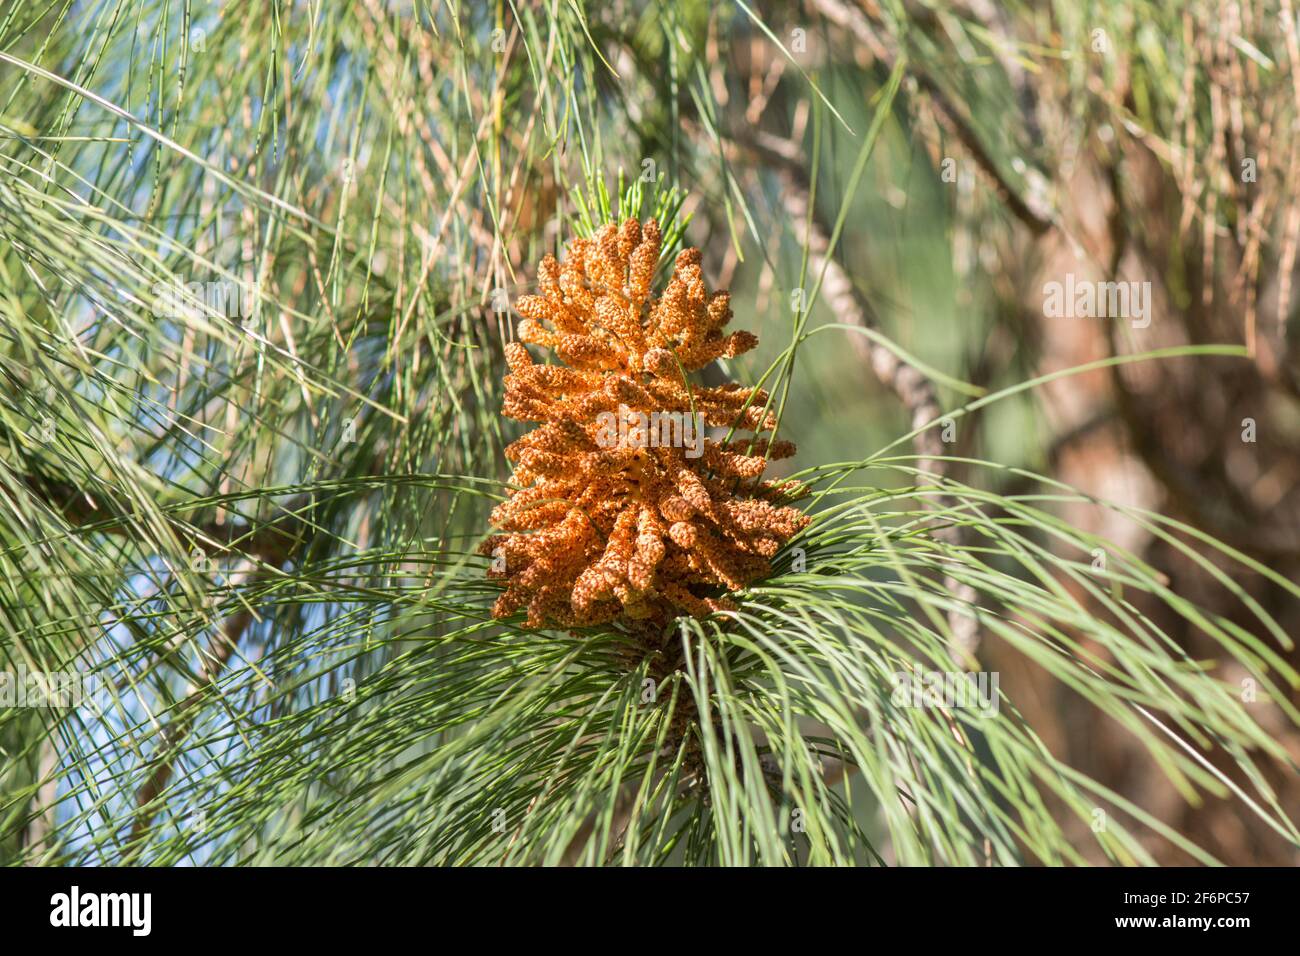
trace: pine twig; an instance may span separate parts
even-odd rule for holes
[[[879,331],[879,318],[869,300],[856,287],[830,247],[829,232],[810,203],[811,194],[801,149],[790,141],[760,131],[750,136],[732,136],[732,142],[757,154],[780,177],[783,210],[792,223],[806,224],[807,232],[803,239],[808,250],[810,270],[823,275],[821,290],[830,309],[840,321],[874,332]],[[913,440],[919,457],[918,468],[942,481],[948,470],[943,443],[937,430],[929,426],[944,415],[933,383],[917,369],[867,335],[855,335],[850,337],[854,348],[881,383],[893,392],[907,411],[912,429],[920,429]],[[948,615],[954,658],[970,663],[978,646],[978,623],[975,615],[953,610]],[[974,588],[945,575],[944,586],[960,603],[974,607],[977,596]],[[944,524],[935,529],[936,538],[954,547],[961,547],[963,537],[959,524]],[[941,509],[951,506],[949,496],[941,496],[932,503]]]

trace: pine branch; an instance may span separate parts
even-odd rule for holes
[[[1056,224],[1051,210],[1035,208],[1008,180],[983,144],[970,121],[951,99],[922,62],[909,62],[909,73],[936,106],[940,119],[962,144],[1008,209],[1036,236],[1045,233]],[[899,52],[896,46],[880,30],[882,15],[873,0],[865,0],[866,13],[849,5],[843,0],[811,0],[813,6],[831,22],[845,29],[859,42],[866,46],[888,71],[894,68]]]
[[[823,275],[822,292],[832,313],[842,322],[877,333],[881,329],[875,308],[850,279],[848,272],[830,248],[829,231],[811,203],[806,160],[795,143],[757,130],[752,134],[731,133],[731,141],[753,152],[778,175],[781,182],[780,197],[787,218],[807,231],[802,238],[808,250],[810,269]],[[908,414],[912,429],[918,431],[913,440],[919,457],[918,468],[935,476],[941,484],[949,468],[939,430],[931,426],[944,416],[935,387],[925,375],[870,336],[856,335],[849,337],[856,352],[884,386],[893,391]],[[958,601],[972,609],[972,614],[955,610],[948,614],[955,658],[969,665],[978,646],[978,622],[973,612],[977,596],[972,588],[948,575],[944,581]],[[954,548],[961,548],[963,536],[959,524],[948,523],[935,526],[935,537]],[[948,510],[953,502],[944,495],[933,501],[934,508]]]
[[[227,617],[218,628],[201,659],[200,681],[191,685],[184,698],[175,708],[170,721],[160,734],[159,753],[155,756],[154,767],[135,794],[136,814],[125,851],[125,863],[133,862],[143,850],[154,820],[162,805],[159,801],[172,778],[175,761],[180,755],[184,741],[191,731],[200,706],[206,702],[255,616],[251,608],[244,607]],[[243,561],[231,573],[232,586],[258,582],[265,577],[265,572],[256,572],[251,561]]]

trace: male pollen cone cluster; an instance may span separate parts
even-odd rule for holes
[[[792,443],[753,436],[723,443],[705,438],[698,422],[760,433],[775,428],[775,416],[764,413],[767,393],[730,383],[717,387],[691,386],[684,376],[723,356],[735,357],[758,344],[752,333],[722,331],[732,316],[728,293],[706,291],[697,248],[681,251],[662,295],[650,291],[662,244],[658,223],[630,219],[569,243],[564,263],[546,255],[538,269],[541,294],[519,297],[519,340],[551,349],[564,365],[536,364],[520,341],[506,345],[505,416],[541,424],[505,449],[514,469],[510,497],[492,511],[491,522],[503,532],[486,539],[479,552],[498,559],[489,574],[506,584],[491,613],[501,619],[526,606],[528,627],[593,625],[616,621],[660,628],[682,613],[697,617],[735,606],[723,595],[771,573],[769,559],[811,520],[798,509],[780,504],[804,493],[800,483],[762,480],[766,459],[792,456]],[[695,442],[663,441],[665,420],[695,424]],[[618,429],[607,426],[618,415]]]

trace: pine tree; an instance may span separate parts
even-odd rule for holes
[[[1236,338],[1202,335],[1040,375],[1016,364],[1035,339],[1012,323],[982,325],[979,298],[937,316],[958,219],[1013,268],[1025,241],[1069,228],[1031,187],[1039,115],[1006,110],[1059,83],[1077,118],[1107,109],[1109,134],[1149,144],[1218,127],[1247,142],[1257,131],[1176,103],[1172,66],[1124,38],[1125,5],[1102,4],[1097,17],[1136,76],[1161,75],[1130,103],[1102,104],[1078,55],[1044,55],[1034,78],[1001,46],[969,68],[967,52],[1012,29],[1025,56],[1086,40],[1068,3],[1055,3],[1051,31],[1021,3],[993,23],[968,10],[923,17],[814,0],[798,24],[780,3],[721,8],[667,0],[640,14],[597,4],[276,6],[240,1],[202,10],[126,0],[66,7],[13,3],[0,18],[0,838],[3,863],[560,864],[1064,864],[1216,858],[1216,849],[1059,756],[1046,711],[988,660],[1043,672],[1191,802],[1211,794],[1288,853],[1300,840],[1277,787],[1294,775],[1285,739],[1300,724],[1287,624],[1300,588],[1249,543],[1229,542],[1173,513],[1107,504],[1015,457],[1041,387],[1100,373],[1247,362]],[[1275,199],[1242,214],[1245,271],[1287,259],[1252,230],[1292,200],[1277,160],[1253,182]],[[1154,558],[1078,525],[1089,508],[1126,524],[1223,593],[1182,587]],[[1247,68],[1236,78],[1275,103],[1277,129],[1294,119],[1287,74]],[[964,355],[1009,339],[1017,357],[977,384],[958,379]],[[640,434],[655,413],[703,423],[694,449]],[[1185,214],[1209,219],[1245,196],[1216,174]],[[952,147],[975,185],[949,208],[938,151]],[[916,336],[903,303],[873,298],[890,269],[916,298]],[[1250,28],[1249,59],[1287,62],[1286,44]],[[1178,15],[1151,7],[1174,56],[1188,55]],[[903,225],[917,209],[939,226],[919,237]],[[1200,84],[1224,57],[1186,65]],[[1250,347],[1274,347],[1250,314]]]

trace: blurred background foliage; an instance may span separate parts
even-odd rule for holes
[[[1300,50],[1292,2],[625,2],[348,3],[8,0],[0,8],[0,647],[8,669],[91,671],[107,685],[106,707],[0,709],[0,860],[12,863],[844,862],[1003,863],[1297,863],[1300,504],[1295,269],[1300,229]],[[506,473],[502,450],[521,428],[499,416],[502,342],[512,337],[511,299],[531,289],[537,260],[618,207],[621,181],[670,213],[760,348],[701,381],[765,382],[800,453],[769,474],[809,469],[820,519],[735,617],[686,626],[676,676],[642,700],[652,661],[627,663],[621,634],[529,633],[486,616],[493,594],[473,553]],[[889,676],[912,667],[998,671],[1005,700],[997,718],[895,706]],[[1043,285],[1066,278],[1151,283],[1152,323],[1047,316]]]

